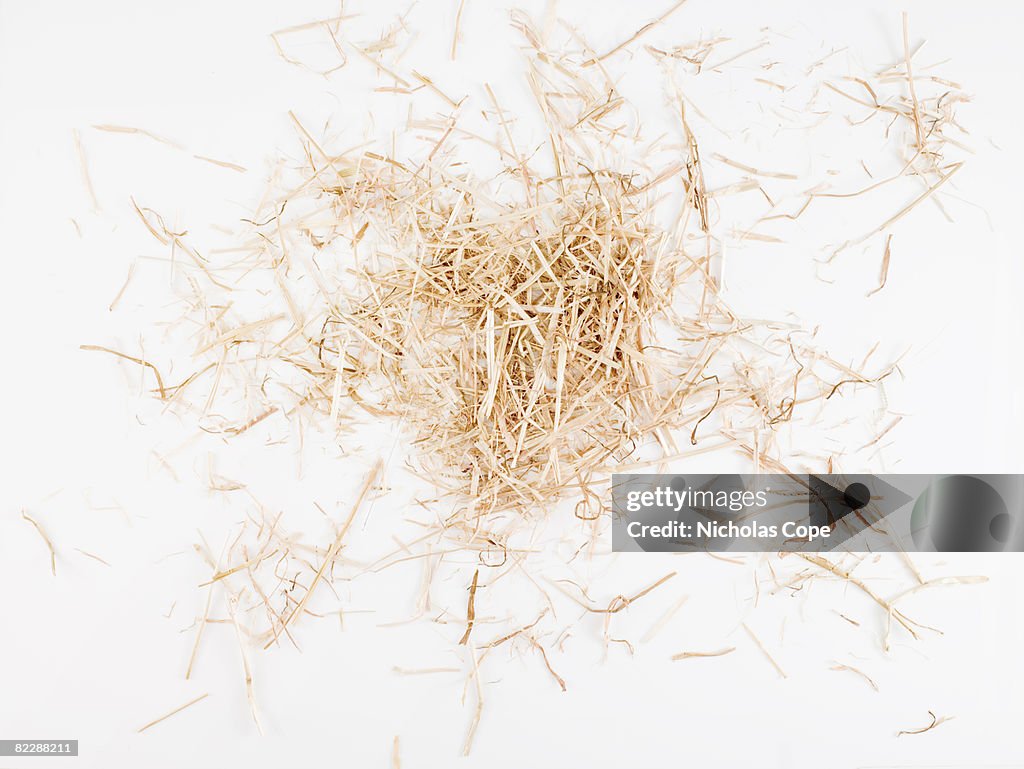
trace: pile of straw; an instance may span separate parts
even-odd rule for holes
[[[531,181],[529,204],[504,205],[442,169],[428,175],[373,162],[361,166],[359,177],[337,190],[338,206],[386,231],[396,253],[359,272],[361,286],[347,309],[326,318],[327,339],[349,338],[342,353],[344,391],[371,408],[400,417],[413,429],[431,478],[445,478],[458,491],[469,492],[477,512],[537,504],[568,487],[588,490],[595,470],[627,457],[642,441],[680,423],[689,399],[715,386],[700,379],[687,356],[656,346],[655,320],[664,318],[673,298],[679,259],[666,234],[654,228],[635,183],[619,174],[577,168],[558,177]]]
[[[822,408],[833,396],[880,382],[895,366],[867,373],[828,357],[794,324],[737,317],[723,301],[714,265],[730,227],[757,241],[749,228],[718,220],[716,195],[760,191],[770,204],[761,221],[794,221],[818,198],[851,197],[909,176],[925,191],[863,238],[847,238],[832,255],[881,233],[931,195],[961,166],[943,158],[960,91],[918,98],[909,59],[882,74],[881,83],[908,82],[909,98],[880,102],[872,84],[858,79],[870,101],[826,83],[833,91],[913,130],[913,143],[899,173],[853,195],[810,187],[792,214],[762,188],[760,178],[798,179],[718,158],[749,176],[716,192],[706,188],[699,138],[691,129],[681,94],[672,108],[678,120],[676,143],[645,144],[640,124],[604,64],[644,34],[650,25],[602,55],[578,39],[575,53],[554,50],[524,16],[513,16],[528,50],[526,78],[543,125],[543,138],[525,150],[515,141],[511,118],[488,86],[484,118],[494,138],[466,129],[466,110],[423,74],[400,75],[383,57],[394,41],[370,49],[346,44],[398,84],[388,89],[412,95],[411,82],[452,109],[447,117],[408,122],[404,134],[427,142],[420,152],[325,149],[295,117],[307,159],[297,179],[279,179],[247,224],[247,240],[225,254],[204,255],[148,208],[135,207],[148,229],[186,265],[191,374],[173,385],[150,360],[99,347],[154,372],[160,398],[195,416],[203,430],[232,440],[283,418],[311,415],[343,439],[353,422],[389,420],[414,448],[415,471],[444,492],[451,504],[417,543],[440,541],[471,556],[463,645],[477,626],[476,590],[487,588],[479,566],[513,571],[528,551],[509,544],[525,519],[543,515],[570,498],[592,544],[607,522],[611,471],[662,466],[671,459],[725,449],[752,461],[753,470],[795,471],[777,436],[805,410],[820,427]],[[352,521],[381,478],[379,460],[329,547],[305,546],[261,506],[217,559],[210,547],[199,548],[214,574],[208,586],[224,586],[233,623],[262,608],[269,626],[238,631],[268,647],[289,634],[319,584],[330,581]],[[486,650],[525,637],[563,688],[538,637],[565,635],[546,608],[531,623],[515,617],[478,647]],[[604,614],[606,642],[611,616],[667,582],[674,572],[630,596],[619,595],[606,604],[571,595],[588,612]],[[688,62],[699,69],[718,38],[694,51],[647,49],[660,60]],[[832,455],[806,453],[808,463],[834,471]],[[490,152],[497,174],[462,149]],[[890,254],[887,242],[879,289],[883,288]],[[825,559],[811,563],[842,576]],[[420,613],[432,607],[427,586]],[[387,554],[367,570],[391,564]]]

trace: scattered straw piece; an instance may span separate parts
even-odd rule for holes
[[[80,133],[76,129],[73,133],[76,152],[79,160],[80,169],[84,186],[88,195],[93,211],[99,211],[100,207],[94,188],[89,170],[88,161],[81,140]],[[79,226],[75,223],[76,228]]]
[[[547,653],[543,646],[534,638],[529,637],[530,642],[535,649],[540,652],[542,658],[546,668],[564,693],[567,690],[566,682],[554,669],[551,664]]]
[[[895,609],[892,603],[882,598],[863,582],[844,569],[820,556],[804,553],[797,553],[798,556],[817,566],[830,572],[841,579],[857,587],[886,611],[890,618],[893,617],[910,633],[913,638],[917,639],[918,635],[909,619]]]
[[[113,299],[108,307],[108,311],[113,311],[120,301],[126,291],[134,273],[137,263],[133,261],[129,268],[124,282],[116,295]]]
[[[147,368],[151,370],[156,378],[160,400],[165,400],[167,396],[163,378],[156,366],[148,361],[105,347],[97,345],[85,344],[87,345],[80,345],[80,349],[84,351],[96,351],[105,352]]]
[[[909,40],[909,29],[908,14],[905,10],[902,14],[903,40],[907,82],[912,102],[912,113],[917,146],[918,151],[922,151],[924,147],[921,122],[920,107],[916,92],[912,67]]]
[[[677,10],[684,5],[687,0],[679,0],[656,19],[646,24],[639,29],[629,38],[625,40],[603,54],[584,62],[583,67],[591,66],[601,62],[627,47],[648,32],[666,20]]]
[[[705,658],[725,656],[734,652],[736,647],[728,647],[723,649],[715,651],[688,651],[677,653],[670,658],[674,661],[695,658]]]
[[[929,709],[928,713],[931,719],[931,723],[924,727],[916,729],[906,730],[901,730],[897,732],[896,736],[923,734],[930,731],[939,725],[956,717],[948,716],[938,717]]]
[[[762,170],[733,160],[719,153],[716,153],[712,156],[717,160],[732,167],[754,175],[783,180],[797,180],[799,177],[794,174],[781,172]]]
[[[652,640],[665,626],[675,615],[688,599],[688,595],[683,595],[664,612],[646,632],[640,639],[640,643],[646,643]]]
[[[445,674],[462,672],[460,668],[448,667],[442,667],[419,669],[407,669],[395,666],[391,669],[396,673],[402,675],[426,675],[446,673]]]
[[[193,155],[194,158],[211,164],[220,167],[235,171],[244,174],[248,172],[248,169],[240,165],[226,161],[220,160],[210,157],[199,155]]]
[[[228,605],[230,620],[235,629],[238,642],[243,669],[245,688],[252,716],[260,736],[264,733],[260,718],[255,694],[253,677],[244,636],[238,621],[236,608],[238,600],[236,595],[228,594]]]
[[[847,671],[852,672],[864,679],[876,692],[880,690],[874,680],[865,673],[857,668],[840,663],[836,663],[829,669],[836,671]]]
[[[865,242],[879,233],[885,231],[908,214],[924,201],[931,197],[963,167],[963,162],[958,162],[944,172],[940,173],[938,180],[928,186],[926,190],[918,196],[914,200],[873,230],[863,236],[847,241],[838,247],[832,252],[827,261],[832,261],[838,254],[847,249]]]
[[[215,583],[211,581],[207,595],[202,616],[196,626],[196,633],[185,674],[186,681],[190,679],[197,658],[198,652],[205,628],[208,623]]]
[[[470,644],[469,647],[473,668],[471,672],[471,677],[475,686],[476,702],[471,719],[463,747],[463,755],[467,756],[470,754],[475,736],[480,722],[484,702],[482,684],[480,679],[479,662],[476,647]]]
[[[130,126],[103,124],[98,124],[91,126],[97,130],[111,133],[130,134],[141,135],[159,143],[178,149],[183,149],[182,145],[145,129]]]
[[[741,623],[741,625],[748,635],[772,665],[778,673],[784,679],[788,677],[785,672],[771,654],[769,653],[760,640],[749,627],[745,623]]]
[[[111,564],[102,558],[96,555],[80,549],[75,547],[75,550],[81,554],[106,566],[111,568]]]
[[[479,568],[474,573],[469,591],[467,610],[467,624],[465,632],[459,642],[460,645],[464,645],[468,642],[475,620],[475,600],[478,587]]]
[[[284,631],[293,620],[305,610],[306,605],[323,576],[328,567],[334,563],[342,546],[344,538],[370,490],[377,481],[382,469],[383,463],[379,459],[366,478],[348,517],[344,522],[315,575],[309,587],[295,607],[284,619],[280,631]],[[268,648],[277,641],[279,632],[275,632],[273,637],[264,648]]]
[[[25,511],[21,511],[21,517],[32,525],[43,540],[49,552],[51,571],[52,575],[56,577],[56,554],[52,541],[40,523],[30,516]]]
[[[137,733],[141,733],[169,718],[177,714],[208,697],[210,693],[205,693],[180,706],[166,714],[157,718],[141,727],[137,729]]]
[[[876,288],[868,292],[869,297],[883,289],[886,283],[888,274],[891,255],[891,246],[893,235],[889,234],[886,239],[882,262],[880,267],[879,284]]]
[[[456,58],[457,48],[460,37],[460,26],[466,0],[459,0],[459,2],[456,14],[450,52],[450,58],[453,62]]]

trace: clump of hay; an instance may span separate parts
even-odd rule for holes
[[[219,556],[205,543],[198,549],[213,574],[192,652],[191,671],[216,590],[222,589],[243,649],[247,691],[256,714],[246,641],[268,647],[293,638],[292,629],[341,571],[360,575],[422,557],[426,573],[416,615],[455,625],[478,701],[466,744],[469,749],[482,704],[479,664],[488,653],[507,644],[537,651],[556,684],[567,688],[548,656],[566,640],[570,624],[556,616],[555,601],[603,619],[605,645],[631,642],[611,635],[613,617],[670,582],[676,571],[618,594],[592,597],[569,567],[578,553],[601,538],[612,471],[655,467],[712,450],[737,453],[758,472],[834,471],[835,451],[793,451],[781,437],[805,413],[823,429],[822,406],[894,372],[894,364],[867,373],[826,356],[796,324],[737,316],[722,298],[718,276],[730,230],[748,242],[785,243],[784,237],[755,232],[757,224],[788,226],[817,199],[853,197],[910,177],[924,192],[869,233],[831,249],[831,256],[880,234],[939,189],[961,166],[942,157],[962,93],[931,95],[913,81],[909,54],[874,86],[858,78],[870,101],[826,83],[838,95],[914,131],[897,174],[850,194],[812,185],[790,197],[770,196],[762,180],[803,183],[796,175],[765,171],[712,152],[708,157],[745,175],[735,183],[708,190],[698,134],[691,130],[682,91],[675,93],[676,135],[666,142],[645,143],[642,124],[604,64],[645,33],[649,25],[603,55],[592,50],[570,29],[575,51],[555,50],[523,15],[512,17],[528,48],[526,80],[541,116],[543,140],[525,149],[490,87],[483,129],[471,130],[471,112],[425,75],[404,73],[388,57],[398,26],[377,46],[346,45],[396,83],[379,90],[442,100],[450,115],[410,121],[396,133],[426,143],[417,151],[361,147],[335,153],[294,117],[305,152],[301,167],[276,177],[234,248],[205,255],[149,208],[135,207],[150,232],[169,249],[187,290],[184,323],[190,373],[176,383],[148,358],[91,345],[143,368],[165,405],[190,415],[208,433],[229,443],[298,419],[300,443],[310,418],[344,444],[360,421],[389,422],[413,447],[411,470],[444,492],[446,506],[417,500],[428,512],[411,544],[396,536],[372,562],[355,563],[344,552],[354,521],[381,485],[385,462],[377,461],[343,520],[320,546],[306,544],[296,529],[256,501]],[[539,519],[564,500],[576,501],[575,514],[559,579],[534,580],[525,565],[533,551],[528,518]],[[495,583],[509,574],[543,594],[543,608],[519,612],[491,598]],[[766,198],[768,211],[751,224],[722,218],[722,197],[750,192]],[[812,555],[803,561],[858,587],[914,636],[902,615],[841,565]],[[688,63],[699,71],[718,38],[691,48],[646,50],[669,67]],[[456,598],[431,604],[444,559]],[[210,470],[210,488],[222,493],[246,488]],[[726,655],[728,649],[682,652],[675,659]],[[895,84],[910,96],[886,99],[882,86]],[[786,675],[747,625],[742,625],[773,666]],[[883,288],[891,250],[887,238],[879,289]],[[647,633],[650,638],[681,605],[681,600]],[[789,588],[815,576],[804,567]],[[490,154],[481,165],[467,146]]]
[[[327,318],[326,327],[351,341],[343,350],[345,388],[360,402],[401,417],[414,431],[430,475],[471,493],[477,512],[536,504],[569,488],[588,490],[596,470],[622,460],[661,429],[680,425],[688,400],[715,386],[685,373],[692,363],[687,356],[657,345],[656,321],[666,318],[674,296],[680,258],[665,233],[655,228],[640,192],[629,178],[613,173],[583,171],[532,183],[529,203],[500,205],[461,179],[443,177],[439,183],[403,169],[363,168],[381,190],[401,190],[401,196],[379,194],[372,203],[352,206],[360,215],[385,220],[390,255],[374,268],[360,271],[360,286],[347,309]],[[351,205],[351,186],[337,191],[343,206]]]

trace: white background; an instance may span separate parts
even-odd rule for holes
[[[0,0],[0,217],[4,268],[0,282],[3,432],[0,555],[4,592],[0,646],[0,738],[78,738],[83,756],[58,764],[106,767],[253,766],[386,766],[397,734],[404,766],[1020,766],[1024,624],[1020,615],[1021,561],[1017,556],[920,558],[924,575],[986,574],[988,584],[924,592],[906,605],[909,614],[944,631],[914,642],[896,633],[890,654],[881,652],[882,613],[854,589],[826,580],[803,593],[770,595],[765,559],[752,557],[743,566],[696,558],[648,558],[592,567],[599,597],[635,590],[672,567],[679,576],[617,619],[617,632],[637,639],[684,593],[690,599],[660,634],[631,657],[619,648],[604,654],[599,619],[585,618],[557,666],[569,689],[561,693],[533,654],[494,657],[484,670],[486,704],[472,755],[458,759],[473,703],[462,703],[465,674],[398,676],[392,668],[467,667],[452,643],[462,631],[425,622],[379,627],[412,615],[418,570],[396,571],[363,587],[339,586],[340,602],[354,613],[300,626],[301,646],[251,656],[267,736],[257,736],[246,705],[238,649],[230,626],[210,625],[192,682],[183,680],[208,571],[190,550],[199,530],[219,531],[239,510],[202,487],[210,442],[175,454],[176,482],[152,454],[170,452],[191,427],[151,409],[135,369],[77,349],[83,343],[158,350],[161,338],[144,324],[172,303],[157,260],[165,255],[130,212],[130,195],[209,243],[225,237],[206,225],[236,222],[252,209],[274,156],[298,149],[288,109],[320,128],[328,115],[359,133],[372,107],[375,131],[399,127],[405,115],[366,90],[384,82],[358,60],[326,79],[281,62],[269,39],[270,31],[338,13],[330,2],[29,3]],[[876,240],[843,256],[843,281],[816,283],[805,254],[747,247],[729,253],[730,298],[765,316],[797,311],[841,349],[864,351],[881,337],[892,351],[914,346],[887,394],[892,409],[906,415],[869,470],[1021,472],[1023,434],[1018,183],[1024,176],[1017,48],[1024,7],[1015,3],[910,2],[913,38],[929,41],[915,62],[938,62],[975,97],[963,112],[976,152],[949,192],[950,225],[934,206],[923,206],[895,229],[893,266],[886,291],[868,303],[882,249]],[[899,9],[889,3],[731,2],[692,1],[645,41],[664,46],[718,34],[756,42],[770,26],[783,50],[837,54],[835,72],[876,71],[901,56]],[[447,61],[456,2],[420,2],[407,22],[419,34],[409,62],[453,90],[480,100],[484,81],[516,104],[521,60],[505,4],[467,0],[457,63]],[[367,464],[324,453],[297,483],[295,467],[256,443],[242,465],[270,508],[302,507],[317,499],[338,517]],[[556,7],[602,51],[660,12],[661,3],[562,2]],[[731,76],[706,75],[703,107],[738,135],[758,94],[735,90]],[[356,39],[372,40],[404,5],[352,2]],[[770,154],[751,139],[752,165],[794,168],[802,161],[784,141]],[[136,126],[175,140],[187,153],[138,136],[96,132],[96,123]],[[876,586],[887,595],[913,583],[907,569],[892,559]],[[57,577],[51,577],[45,548],[21,510],[43,523],[58,550]],[[738,651],[721,659],[669,662],[676,651],[729,647]],[[782,680],[743,632],[741,621],[754,628],[789,676]],[[136,728],[206,691],[211,697],[141,735]],[[89,199],[74,146],[73,131],[80,133],[99,207]],[[927,725],[929,711],[956,718],[923,735],[896,737],[896,731]],[[880,685],[877,694],[854,674],[829,670],[833,660],[862,668]],[[134,261],[140,265],[116,312],[106,310]],[[194,160],[193,152],[249,167],[244,175]],[[400,503],[383,496],[374,515],[401,515]],[[765,277],[758,294],[743,294],[744,282]],[[79,553],[101,555],[110,569]]]

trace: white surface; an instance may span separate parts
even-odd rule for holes
[[[369,107],[384,134],[404,118],[387,98],[363,95],[379,80],[358,60],[324,80],[280,61],[269,42],[269,31],[338,13],[330,2],[22,3],[0,0],[0,231],[6,269],[0,287],[4,445],[0,563],[6,589],[0,651],[0,738],[79,738],[83,755],[59,766],[387,766],[394,735],[399,735],[403,767],[466,766],[1010,766],[1024,763],[1018,732],[1024,710],[1019,556],[920,559],[926,575],[987,574],[987,585],[940,590],[912,598],[907,613],[944,631],[914,643],[896,633],[891,654],[881,653],[882,613],[854,589],[823,581],[800,593],[771,595],[764,558],[740,566],[707,559],[646,557],[593,566],[595,599],[639,589],[671,568],[680,573],[669,585],[615,618],[615,633],[637,639],[683,593],[691,598],[661,634],[631,657],[619,646],[604,655],[599,618],[585,617],[556,664],[569,689],[560,693],[535,654],[494,655],[483,669],[486,703],[472,756],[457,760],[472,706],[461,703],[465,675],[399,676],[391,668],[467,667],[452,643],[462,630],[426,622],[379,627],[411,616],[420,574],[418,565],[347,584],[323,608],[377,611],[300,623],[301,648],[251,654],[266,737],[257,736],[246,704],[238,649],[230,626],[209,626],[193,681],[182,680],[208,572],[191,552],[198,527],[213,538],[241,517],[245,502],[204,492],[205,463],[216,442],[205,439],[174,456],[180,483],[163,471],[150,451],[170,452],[191,427],[159,414],[140,392],[139,371],[76,348],[86,342],[138,350],[139,330],[171,301],[159,264],[144,259],[116,314],[106,311],[133,260],[163,254],[130,211],[131,194],[207,243],[225,239],[206,225],[244,217],[261,192],[266,160],[297,147],[287,110],[320,127],[328,115],[359,135]],[[1000,3],[910,2],[913,36],[929,39],[922,61],[953,60],[942,68],[976,96],[963,113],[977,151],[950,191],[987,211],[947,198],[955,225],[926,205],[895,229],[893,266],[885,293],[867,303],[881,251],[876,240],[843,256],[844,281],[816,285],[806,257],[747,247],[729,253],[730,290],[764,316],[796,311],[852,357],[882,335],[894,351],[913,343],[903,382],[887,390],[891,408],[907,415],[871,470],[1021,472],[1020,337],[1019,180],[1024,172],[1017,50],[1024,5]],[[792,40],[783,50],[825,53],[846,46],[837,70],[876,69],[900,56],[899,13],[889,3],[731,2],[692,1],[646,41],[663,46],[716,34],[755,41],[767,25]],[[516,104],[520,55],[503,5],[467,0],[457,64],[447,61],[455,2],[421,2],[407,21],[419,34],[408,65],[478,100],[485,81]],[[268,509],[310,510],[314,500],[339,517],[366,464],[323,453],[308,460],[300,483],[293,454],[254,443],[241,468]],[[564,2],[557,6],[600,50],[616,43],[658,12],[662,4]],[[709,75],[698,87],[727,128],[741,131],[758,94],[734,91],[730,77]],[[365,12],[355,36],[372,40],[395,14],[387,3],[349,3],[348,12]],[[140,126],[187,146],[183,153],[139,136],[95,132],[95,123]],[[43,544],[18,512],[25,509],[47,528],[58,549],[57,578],[51,577]],[[92,212],[72,141],[80,130],[100,208]],[[206,691],[211,697],[140,736],[137,727]],[[674,651],[729,647],[738,651],[722,659],[668,662]],[[754,629],[789,675],[782,681],[745,635],[741,620]],[[881,564],[886,594],[910,584],[909,572],[895,560]],[[784,169],[800,162],[800,147],[781,138],[769,164]],[[389,514],[403,514],[399,494],[376,501],[373,516],[387,534]],[[955,718],[926,735],[895,737],[897,731],[927,724],[927,710]],[[191,159],[192,152],[236,162],[253,170],[244,176]],[[860,667],[880,684],[878,694],[852,673],[829,671],[833,660]],[[774,274],[758,295],[743,292],[743,280]],[[34,766],[50,759],[6,760],[0,766]],[[107,559],[111,569],[85,557],[76,547]],[[763,583],[755,608],[752,566]],[[147,331],[147,348],[159,348],[161,335]],[[330,537],[322,521],[311,541]],[[862,621],[854,628],[832,609]]]

